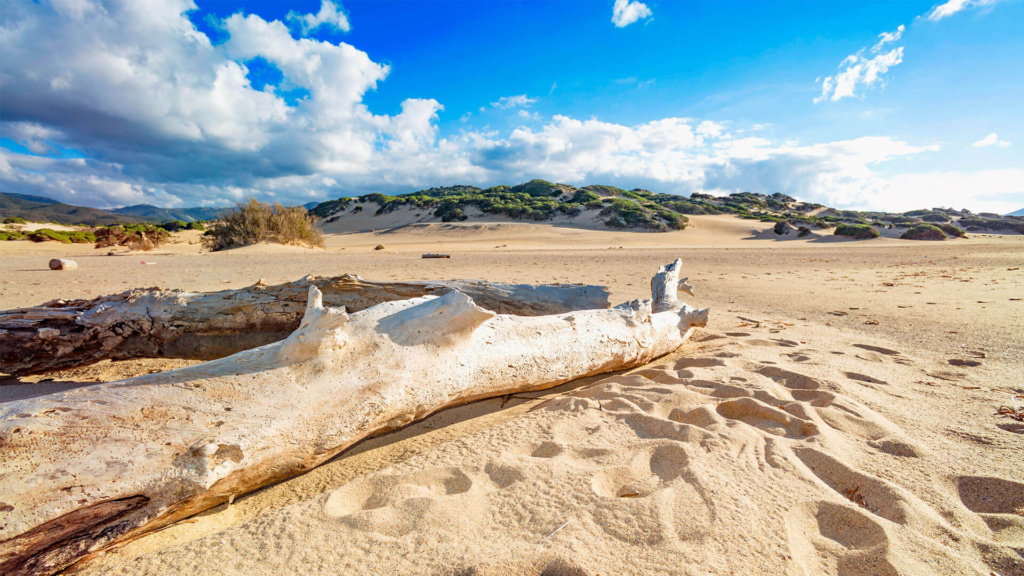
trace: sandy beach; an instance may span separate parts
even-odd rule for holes
[[[201,252],[193,231],[152,252],[110,256],[89,246],[7,242],[0,245],[0,308],[6,309],[148,286],[210,291],[294,280],[302,276],[352,273],[374,280],[477,278],[508,282],[575,282],[608,285],[614,303],[649,296],[649,277],[657,266],[680,256],[697,294],[687,302],[712,309],[710,324],[674,354],[632,371],[574,381],[545,392],[482,401],[447,410],[392,433],[362,442],[327,464],[106,552],[72,570],[84,574],[761,574],[1024,574],[1024,425],[996,414],[998,406],[1024,403],[1020,366],[1024,363],[1024,236],[979,236],[943,242],[837,241],[829,237],[775,241],[768,225],[727,216],[697,216],[687,231],[668,233],[617,232],[520,223],[425,224],[381,231],[328,231],[326,251],[263,245],[216,253]],[[101,364],[2,384],[4,400],[182,366],[187,360],[138,360]],[[74,257],[80,269],[56,273],[45,268],[49,257]],[[449,252],[451,259],[421,260],[424,252]]]

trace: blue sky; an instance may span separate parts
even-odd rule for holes
[[[899,210],[940,205],[1002,212],[1024,207],[1024,0],[772,2],[492,1],[209,2],[184,0],[10,0],[0,16],[0,189],[102,207],[141,203],[165,205],[222,205],[250,196],[296,203],[381,190],[394,193],[453,183],[492,185],[540,177],[573,184],[606,183],[673,193],[778,192],[842,207]]]

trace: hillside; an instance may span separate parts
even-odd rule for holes
[[[15,194],[0,193],[0,218],[21,218],[28,221],[47,222],[52,222],[64,224],[81,224],[89,226],[105,226],[122,223],[138,223],[147,221],[146,219],[128,215],[115,214],[109,211],[66,204],[45,197]]]
[[[1024,216],[1024,208],[1021,208],[1021,209],[1009,213],[1005,215],[1007,216]]]
[[[144,204],[140,204],[111,210],[113,213],[141,218],[150,222],[165,222],[178,220],[183,222],[208,221],[216,218],[228,208],[224,207],[165,208]]]
[[[688,197],[656,193],[641,189],[626,190],[607,185],[588,185],[580,188],[538,180],[513,186],[497,186],[485,189],[464,185],[433,188],[396,196],[369,194],[354,198],[345,197],[321,203],[310,211],[324,223],[340,230],[351,230],[359,227],[382,229],[416,223],[488,220],[536,221],[583,227],[661,231],[685,229],[689,215],[731,214],[743,218],[768,222],[787,222],[794,226],[825,229],[841,224],[859,224],[883,228],[909,228],[919,224],[954,225],[972,232],[1024,233],[1024,218],[941,208],[916,210],[900,213],[840,210],[801,201],[781,193],[767,195],[745,192],[720,197],[696,193]]]

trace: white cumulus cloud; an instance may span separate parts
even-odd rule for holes
[[[992,133],[971,145],[976,148],[993,146],[1006,147],[1010,146],[1011,142],[1000,139],[996,133]]]
[[[621,28],[638,21],[638,20],[651,17],[652,13],[649,7],[645,4],[635,0],[615,0],[613,7],[612,21],[615,26]]]
[[[872,48],[872,52],[875,53],[879,52],[885,44],[895,42],[900,40],[905,30],[905,25],[900,25],[894,32],[884,32],[879,35],[879,41]]]
[[[322,27],[331,28],[340,32],[349,32],[351,28],[347,15],[331,0],[322,0],[321,8],[317,14],[303,14],[293,11],[288,13],[287,20],[300,28],[304,36]]]
[[[834,75],[825,77],[821,82],[822,88],[821,95],[814,99],[815,104],[824,101],[837,101],[847,97],[856,97],[865,90],[875,86],[884,85],[886,73],[893,67],[901,63],[903,59],[903,46],[887,51],[883,51],[885,45],[899,41],[905,29],[904,24],[892,32],[884,32],[879,35],[880,39],[870,50],[866,48],[846,57],[839,65],[839,71]]]
[[[0,40],[0,53],[4,54],[2,129],[37,154],[52,143],[85,151],[91,159],[86,165],[63,168],[61,180],[97,169],[105,179],[116,176],[136,185],[135,190],[173,190],[195,201],[212,188],[272,190],[284,186],[287,178],[363,174],[398,163],[408,154],[411,166],[431,157],[417,148],[436,148],[436,119],[443,106],[431,99],[407,99],[397,115],[373,115],[362,102],[364,95],[386,77],[390,69],[349,44],[293,37],[285,23],[237,13],[219,23],[228,38],[216,46],[187,17],[197,6],[190,0],[80,0],[73,4],[14,0],[5,3]],[[280,70],[283,82],[256,90],[250,82],[247,68],[257,60]],[[113,205],[126,196],[97,186],[92,204]],[[59,185],[45,188],[62,200],[70,199]],[[303,96],[290,103],[280,92],[298,90]],[[38,180],[26,177],[20,180],[22,187]]]
[[[499,100],[491,103],[491,106],[495,108],[506,109],[518,107],[528,107],[536,103],[539,99],[535,98],[529,98],[524,94],[521,95],[507,96],[499,98]]]
[[[933,7],[924,17],[931,21],[937,21],[967,9],[975,7],[989,6],[994,4],[1000,0],[949,0]]]
[[[196,8],[191,0],[80,0],[73,2],[5,1],[0,28],[0,52],[4,56],[0,133],[25,147],[24,154],[0,148],[0,190],[48,196],[71,203],[107,207],[144,203],[168,206],[225,204],[251,196],[291,203],[376,191],[398,193],[454,182],[484,185],[519,182],[538,177],[575,184],[602,183],[673,193],[785,192],[799,198],[842,207],[886,209],[929,207],[941,196],[944,204],[1005,212],[1024,201],[1024,171],[1018,169],[975,173],[880,175],[887,162],[933,152],[937,147],[880,136],[830,142],[802,143],[775,139],[763,126],[671,117],[630,124],[561,115],[542,118],[527,108],[538,100],[523,94],[504,97],[485,107],[513,110],[517,125],[507,131],[473,130],[467,121],[456,135],[446,136],[438,129],[443,103],[424,98],[406,97],[398,109],[383,115],[370,110],[363,97],[385,81],[390,69],[350,44],[299,37],[285,22],[239,12],[216,23],[225,37],[215,45],[187,16]],[[258,66],[279,69],[282,81],[256,89],[250,81],[250,69]],[[889,54],[901,30],[881,36],[883,48],[859,57],[870,60]],[[864,70],[854,87],[878,82],[877,73]],[[82,151],[84,158],[66,158],[68,149]]]

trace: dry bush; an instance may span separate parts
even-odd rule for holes
[[[315,220],[302,206],[286,207],[279,203],[271,205],[251,199],[246,203],[238,203],[237,207],[226,212],[217,220],[211,223],[209,229],[202,238],[203,245],[213,251],[249,245],[264,241],[286,244],[295,244],[313,247],[324,247],[323,234],[316,225]]]
[[[94,231],[95,243],[95,249],[118,246],[126,246],[131,250],[148,251],[162,244],[170,239],[170,235],[166,230],[147,224],[131,224],[119,226],[113,226],[106,228],[99,228]]]

